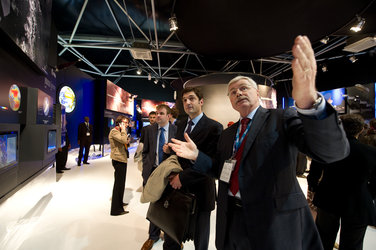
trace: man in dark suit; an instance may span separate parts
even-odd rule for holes
[[[196,195],[198,211],[195,229],[194,242],[196,250],[208,250],[210,227],[210,218],[211,212],[215,207],[215,183],[213,178],[193,170],[192,167],[192,162],[186,159],[179,158],[179,162],[184,170],[171,179],[170,183],[173,188],[183,188]],[[182,91],[182,100],[185,111],[189,117],[178,122],[177,129],[176,139],[184,140],[184,133],[188,133],[199,149],[206,154],[210,156],[214,156],[218,139],[223,129],[221,124],[209,118],[203,113],[202,108],[204,101],[201,91],[197,88],[187,88]],[[180,249],[181,246],[165,234],[165,238],[164,249]]]
[[[164,104],[159,104],[156,109],[156,123],[152,124],[143,130],[144,134],[144,145],[142,155],[143,168],[142,169],[143,184],[144,187],[148,179],[151,174],[166,157],[163,151],[163,146],[171,140],[171,138],[175,137],[176,131],[176,126],[169,123],[169,121],[171,114],[171,110],[168,106]],[[143,245],[141,249],[144,250],[150,250],[155,242],[159,240],[160,234],[160,229],[152,223],[150,221],[149,228],[149,237]]]
[[[91,164],[89,163],[88,162],[88,157],[90,148],[92,141],[93,126],[89,123],[89,117],[84,117],[85,122],[79,124],[78,131],[78,143],[80,146],[78,160],[77,165],[81,167],[81,162],[83,155],[83,150],[85,147],[85,152],[83,164]]]
[[[359,250],[363,249],[363,241],[368,224],[376,226],[376,208],[373,200],[376,195],[376,148],[359,142],[358,138],[363,129],[364,124],[364,120],[360,115],[354,114],[340,116],[350,144],[350,152],[349,156],[342,160],[329,164],[324,164],[316,161],[312,161],[310,169],[310,173],[307,178],[310,191],[315,193],[313,203],[318,207],[316,223],[325,250],[332,250],[336,239],[340,224],[341,224],[339,248]]]
[[[216,231],[216,249],[238,249],[242,250],[255,249],[277,249],[281,250],[302,249],[307,250],[322,249],[322,244],[305,197],[295,175],[296,162],[298,150],[315,159],[326,162],[337,161],[347,156],[349,151],[348,143],[336,112],[315,90],[316,63],[311,45],[307,37],[297,36],[292,52],[295,58],[292,62],[293,78],[293,96],[298,112],[292,109],[282,110],[268,110],[261,107],[257,84],[250,78],[242,76],[232,79],[228,85],[228,95],[233,108],[239,112],[241,120],[223,131],[217,145],[217,152],[215,158],[210,158],[196,148],[189,136],[185,135],[187,142],[175,140],[169,144],[178,156],[196,161],[194,167],[197,171],[209,172],[208,165],[219,179]]]

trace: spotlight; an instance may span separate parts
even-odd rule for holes
[[[365,23],[365,19],[360,17],[361,16],[357,16],[357,23],[349,29],[352,31],[357,32],[361,31]]]
[[[155,79],[154,82],[156,85],[158,83],[158,79]]]
[[[329,39],[329,37],[327,36],[320,40],[321,43],[326,44],[328,43]]]
[[[324,72],[327,72],[328,70],[327,66],[326,65],[322,65],[321,69],[323,73]]]
[[[138,75],[141,75],[142,71],[141,68],[138,68],[136,72]]]
[[[148,73],[148,78],[149,82],[151,79],[151,75],[152,74]]]
[[[165,88],[166,87],[164,83],[162,83],[162,87]]]
[[[173,14],[171,18],[168,19],[170,28],[170,31],[174,31],[178,30],[178,26],[177,21],[175,14]]]
[[[350,57],[349,56],[349,60],[353,63],[354,63],[358,60],[354,55]]]

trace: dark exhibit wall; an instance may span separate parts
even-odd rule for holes
[[[50,0],[40,3],[39,9],[35,9],[30,5],[21,6],[17,4],[3,13],[0,25],[0,117],[0,128],[2,135],[2,144],[0,153],[2,157],[0,172],[0,202],[4,201],[8,196],[12,194],[25,183],[33,177],[54,163],[57,150],[53,145],[58,143],[55,136],[57,129],[54,119],[54,104],[56,100],[56,79],[54,69],[56,62],[56,45],[49,49],[49,44],[56,44],[56,37],[49,34],[54,33],[50,23]],[[29,34],[38,34],[35,41],[27,41],[28,38],[34,38]],[[28,20],[27,26],[19,23]],[[11,21],[12,18],[16,18],[18,22]],[[31,4],[38,4],[38,0]],[[30,13],[35,11],[39,13]]]

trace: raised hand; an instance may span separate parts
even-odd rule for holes
[[[176,139],[172,139],[172,142],[168,143],[168,147],[169,145],[173,151],[175,151],[177,156],[191,160],[196,160],[199,152],[196,145],[195,144],[190,138],[186,132],[184,135],[186,142],[181,141]]]
[[[306,36],[298,36],[295,41],[292,51],[294,58],[292,62],[293,77],[292,84],[293,85],[292,96],[294,99],[297,107],[304,109],[308,109],[311,108],[317,98],[317,93],[315,83],[317,67],[313,49],[309,40]]]

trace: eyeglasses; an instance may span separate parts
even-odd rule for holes
[[[237,95],[238,91],[238,90],[243,93],[247,91],[252,87],[249,86],[243,85],[238,88],[233,88],[229,91],[227,95],[231,97],[235,97]]]

